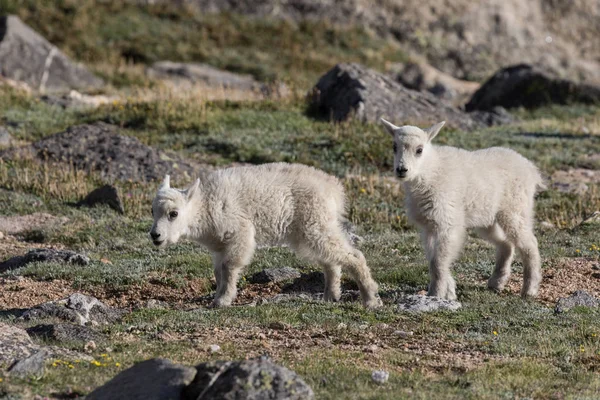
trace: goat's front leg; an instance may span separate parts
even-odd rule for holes
[[[246,265],[251,261],[256,245],[255,243],[253,230],[249,229],[236,233],[228,242],[227,247],[221,252],[216,253],[213,259],[214,261],[215,275],[217,282],[217,291],[212,306],[215,307],[223,307],[231,305],[237,295],[237,284],[240,274]]]
[[[452,300],[456,300],[456,284],[451,273],[451,266],[458,256],[463,246],[466,230],[461,227],[453,227],[453,228],[437,232],[433,230],[424,231],[422,235],[429,263],[429,269],[430,281],[428,293],[429,296],[435,296],[443,299]]]

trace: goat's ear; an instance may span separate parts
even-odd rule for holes
[[[433,140],[434,137],[438,134],[441,129],[445,124],[445,121],[443,121],[439,123],[425,130],[425,131],[428,135],[428,137],[429,141]]]
[[[159,192],[161,190],[165,190],[170,188],[170,177],[169,175],[165,175],[165,177],[162,183],[159,188]]]
[[[200,179],[198,179],[187,189],[186,190],[186,195],[188,200],[193,196],[196,191],[197,191],[200,184]]]
[[[396,126],[390,122],[382,118],[381,117],[381,121],[382,123],[385,127],[388,132],[389,133],[393,136],[396,129],[400,128]]]

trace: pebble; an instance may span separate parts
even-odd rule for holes
[[[393,332],[393,334],[399,336],[403,338],[406,338],[413,335],[414,333],[411,331],[407,331],[397,330]]]
[[[387,382],[389,378],[389,372],[388,372],[384,370],[373,370],[371,376],[373,381],[378,384],[383,384]]]
[[[216,353],[220,351],[221,349],[221,347],[220,346],[216,344],[213,344],[209,346],[209,351],[212,353]]]
[[[88,341],[84,346],[84,350],[87,352],[93,352],[97,347],[96,343],[93,341]]]

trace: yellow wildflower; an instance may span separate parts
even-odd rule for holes
[[[115,365],[116,367],[120,367],[122,365],[118,362],[116,362]]]
[[[360,192],[364,194],[365,192],[366,194],[366,189],[364,188],[360,188]]]
[[[493,335],[496,335],[497,337],[498,333],[497,331],[493,331]]]

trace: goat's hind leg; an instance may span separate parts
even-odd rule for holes
[[[515,247],[508,239],[507,236],[498,223],[495,224],[487,228],[480,228],[476,229],[477,233],[483,238],[496,246],[496,258],[494,270],[488,281],[488,288],[498,292],[503,290],[511,275],[511,266],[514,255]]]

